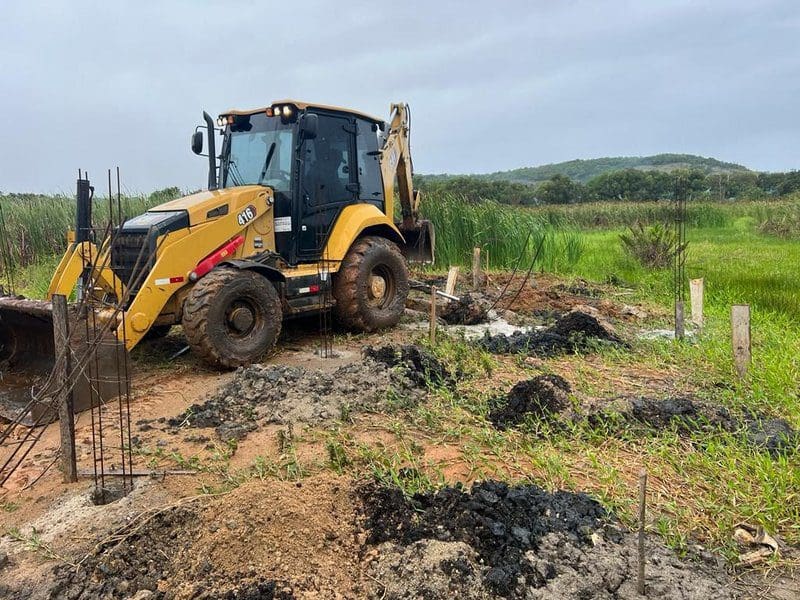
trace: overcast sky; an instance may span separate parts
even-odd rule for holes
[[[214,116],[225,109],[262,106],[287,97],[351,107],[385,117],[391,101],[409,101],[413,112],[413,147],[416,172],[481,173],[579,158],[678,152],[711,156],[768,171],[800,168],[800,7],[796,0],[696,1],[606,1],[378,2],[144,0],[103,2],[2,0],[3,31],[0,35],[0,111],[4,124],[0,149],[0,191],[73,191],[77,168],[88,169],[98,186],[108,167],[120,165],[127,189],[143,192],[174,185],[190,190],[205,185],[207,163],[189,150],[189,137],[205,108]]]

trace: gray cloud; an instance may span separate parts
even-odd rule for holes
[[[793,1],[529,2],[519,1],[378,3],[199,1],[43,2],[6,0],[3,7],[5,30],[0,39],[0,113],[5,123],[0,153],[0,190],[71,191],[77,167],[87,168],[97,180],[108,166],[120,165],[128,188],[145,191],[170,185],[194,189],[205,182],[204,162],[190,153],[187,141],[204,108],[213,114],[231,107],[263,106],[278,98],[293,97],[343,105],[384,116],[391,101],[408,100],[413,108],[415,166],[419,172],[484,172],[590,156],[645,154],[670,151],[698,153],[769,170],[796,169],[800,126],[793,114],[800,89],[799,16]]]

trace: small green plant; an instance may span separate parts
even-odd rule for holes
[[[626,252],[644,266],[650,268],[663,268],[669,266],[676,254],[685,250],[687,243],[680,244],[675,231],[660,223],[646,226],[641,222],[637,222],[625,232],[618,236]]]
[[[25,533],[16,527],[12,527],[5,532],[11,539],[24,544],[26,549],[51,560],[56,560],[72,566],[75,566],[65,558],[53,550],[51,546],[43,540],[39,532],[35,527],[31,528],[31,533]]]
[[[339,441],[335,439],[329,439],[326,444],[326,448],[328,453],[328,459],[330,467],[339,474],[342,474],[344,471],[352,462],[348,456],[345,446]]]

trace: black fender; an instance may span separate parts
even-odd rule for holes
[[[220,265],[228,266],[242,270],[250,270],[258,273],[273,282],[280,283],[284,283],[286,279],[284,275],[279,269],[254,261],[243,259],[234,259],[221,262]]]

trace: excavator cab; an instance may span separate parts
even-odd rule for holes
[[[232,111],[216,120],[223,136],[217,183],[220,189],[249,185],[264,185],[273,189],[276,251],[290,266],[319,260],[332,227],[345,206],[364,203],[372,204],[389,216],[394,212],[394,189],[391,181],[388,194],[384,176],[383,159],[381,145],[386,123],[374,117],[333,107],[310,106],[286,100],[258,112]],[[401,248],[410,261],[433,262],[433,231],[429,222],[419,223],[408,217],[417,210],[418,197],[412,197],[409,189],[408,210],[404,209],[404,221],[398,225],[402,233]]]

